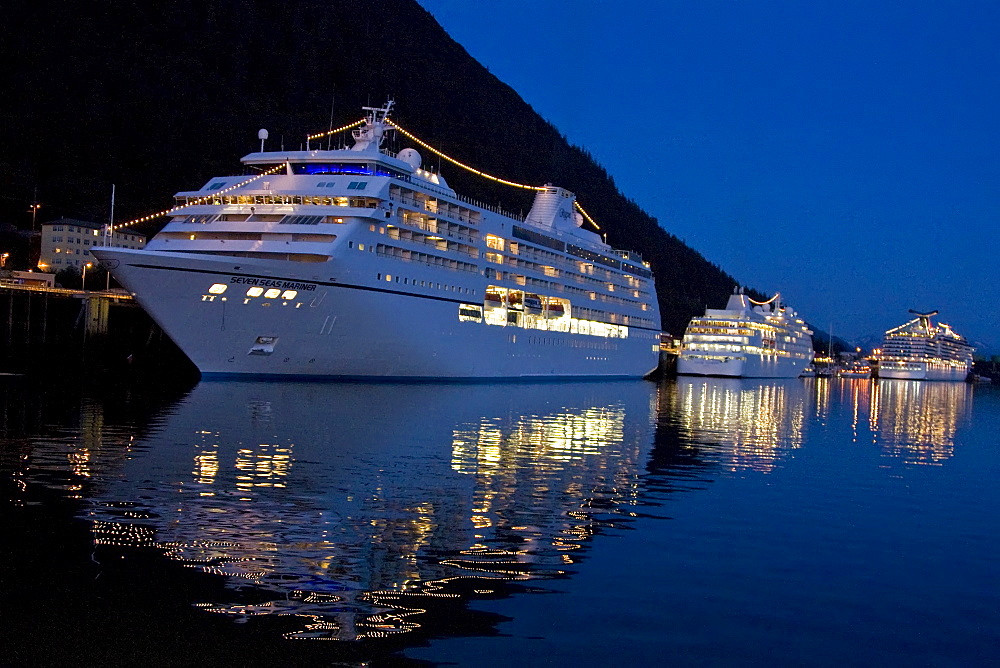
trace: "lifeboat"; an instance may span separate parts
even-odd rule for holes
[[[507,296],[507,302],[509,308],[519,309],[523,309],[523,293],[517,292],[510,292]]]
[[[565,313],[565,309],[562,303],[556,302],[552,302],[548,304],[546,316],[550,318],[557,318],[562,317]]]
[[[541,299],[536,295],[527,294],[524,298],[523,304],[525,312],[531,314],[541,314],[543,310]]]

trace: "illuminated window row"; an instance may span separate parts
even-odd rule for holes
[[[272,223],[296,225],[317,225],[321,223],[336,224],[344,224],[344,218],[334,216],[287,214],[271,214],[224,213],[220,214],[203,214],[172,217],[171,223],[192,224],[207,224],[215,222],[238,222],[261,223]]]
[[[266,300],[279,299],[286,303],[290,301],[295,300],[298,295],[298,291],[293,289],[286,289],[270,287],[254,286],[250,286],[245,293],[244,304],[250,303],[251,300],[261,297]],[[209,302],[214,301],[217,297],[226,302],[226,297],[220,296],[226,293],[229,287],[227,284],[219,283],[215,283],[209,287],[207,294],[202,295],[202,301]],[[297,303],[296,308],[300,307],[302,303]]]
[[[371,209],[379,206],[382,200],[372,197],[350,197],[318,196],[278,194],[259,194],[249,195],[177,196],[175,200],[176,206],[211,205],[219,206],[230,205],[240,206],[261,205],[303,205],[334,206]]]
[[[282,242],[316,242],[329,243],[336,239],[336,235],[316,233],[273,233],[228,231],[188,232],[165,231],[156,236],[155,241],[185,240],[196,241],[259,241]]]

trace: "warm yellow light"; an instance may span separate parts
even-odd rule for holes
[[[264,293],[263,288],[259,287],[252,287],[247,290],[247,297],[257,297]]]
[[[264,293],[264,297],[270,299],[277,298],[281,293],[280,289],[273,288],[268,290]]]
[[[217,283],[212,285],[209,289],[209,294],[221,294],[226,291],[228,286],[225,284],[221,284]]]
[[[294,299],[297,295],[297,291],[293,290],[287,290],[282,294],[282,298],[288,300]]]

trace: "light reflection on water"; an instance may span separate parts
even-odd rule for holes
[[[151,427],[106,419],[102,403],[85,399],[72,426],[49,426],[17,447],[17,462],[6,461],[22,490],[34,482],[58,486],[69,498],[83,498],[99,551],[153,548],[191,568],[225,578],[227,597],[190,602],[204,610],[244,622],[274,614],[298,621],[285,638],[351,640],[403,634],[425,624],[421,614],[433,599],[489,597],[506,582],[569,577],[596,534],[624,527],[691,480],[753,472],[772,475],[792,456],[815,443],[813,432],[832,429],[840,439],[879,450],[884,457],[907,464],[945,464],[954,454],[956,433],[972,412],[972,389],[963,383],[879,382],[814,379],[782,381],[682,378],[656,385],[647,382],[477,385],[399,385],[202,382],[172,407],[157,414]],[[64,470],[66,479],[41,474]]]
[[[676,383],[676,393],[670,405],[660,408],[675,412],[680,418],[682,437],[694,443],[716,446],[719,463],[731,470],[749,469],[765,472],[772,470],[781,456],[802,446],[807,400],[806,388],[800,379],[782,381],[758,381],[738,379],[680,377]]]
[[[115,464],[88,510],[98,546],[158,546],[170,557],[205,572],[230,578],[233,600],[198,601],[198,607],[242,620],[261,615],[296,615],[303,624],[285,637],[352,640],[405,632],[419,625],[419,608],[427,598],[458,596],[448,588],[452,581],[476,576],[480,594],[493,593],[489,581],[559,577],[595,529],[628,517],[638,494],[637,474],[650,447],[656,386],[648,383],[525,385],[359,385],[205,382],[183,399],[160,430],[140,443],[141,455]],[[70,461],[85,460],[94,447],[83,444],[70,454]]]
[[[811,378],[788,380],[764,380],[679,377],[673,391],[662,392],[660,410],[677,414],[682,439],[711,448],[717,462],[729,470],[771,471],[808,440],[807,430],[820,428],[831,421],[831,411],[850,411],[850,437],[852,442],[873,444],[887,456],[897,458],[908,464],[938,464],[954,455],[955,432],[971,415],[973,388],[967,383],[888,380]]]

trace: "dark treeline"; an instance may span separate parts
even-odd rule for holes
[[[529,107],[519,95],[466,53],[414,0],[296,0],[287,4],[257,0],[225,0],[64,3],[42,0],[8,8],[1,49],[5,98],[0,121],[0,176],[8,187],[0,204],[4,220],[26,227],[28,205],[38,196],[40,221],[63,216],[107,220],[112,182],[117,186],[116,220],[129,220],[169,206],[173,192],[197,187],[213,176],[235,172],[240,156],[258,148],[257,129],[269,129],[269,148],[299,149],[308,134],[327,129],[332,105],[336,126],[360,118],[360,106],[397,100],[396,121],[430,143],[481,170],[522,183],[559,185],[574,190],[615,247],[639,251],[655,270],[665,329],[676,334],[707,305],[722,308],[736,281],[667,231],[630,199],[619,193],[611,176]],[[457,191],[515,212],[529,209],[531,194],[496,185],[445,164],[442,171]],[[436,166],[437,159],[422,150],[426,164]],[[139,230],[154,233],[162,219]],[[408,145],[397,137],[393,150]]]

